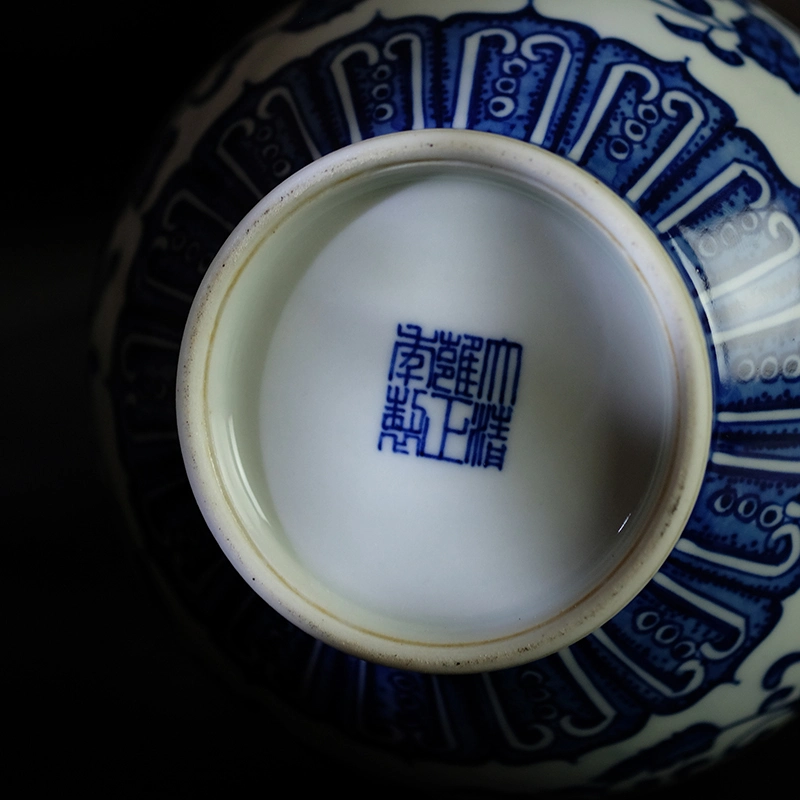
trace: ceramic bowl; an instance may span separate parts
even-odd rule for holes
[[[797,702],[800,631],[800,168],[793,137],[800,126],[800,37],[762,6],[737,0],[364,2],[297,5],[255,35],[199,87],[173,122],[145,193],[121,219],[111,247],[117,265],[96,318],[102,376],[99,401],[123,498],[145,555],[183,608],[217,642],[220,655],[306,731],[412,779],[506,791],[623,789],[707,763],[787,720]]]

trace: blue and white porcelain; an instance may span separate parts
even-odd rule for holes
[[[253,694],[315,739],[411,780],[513,793],[580,789],[597,794],[670,778],[729,754],[791,718],[800,702],[800,229],[800,35],[763,7],[743,0],[331,0],[295,5],[254,36],[195,89],[167,131],[143,190],[126,209],[112,238],[105,287],[96,318],[98,407],[120,496],[143,554],[177,604]],[[537,512],[553,524],[534,550],[499,532]],[[462,540],[436,541],[448,529],[499,531],[470,552]]]

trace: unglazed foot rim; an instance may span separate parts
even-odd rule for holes
[[[696,500],[708,458],[712,415],[711,378],[704,337],[691,297],[655,235],[624,201],[576,166],[539,148],[495,135],[468,131],[426,130],[379,137],[334,152],[291,177],[258,204],[234,231],[208,270],[189,317],[180,357],[177,401],[180,439],[189,478],[207,523],[234,566],[266,601],[311,635],[368,660],[429,672],[473,672],[525,663],[569,645],[599,627],[632,599],[658,570],[680,536]],[[477,372],[472,386],[446,370],[447,358],[463,359],[465,343],[481,341],[477,359],[507,365],[505,395]],[[404,345],[415,340],[421,349],[412,359]]]

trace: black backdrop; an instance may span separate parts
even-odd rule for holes
[[[232,2],[219,5],[192,3],[113,5],[94,12],[65,3],[48,12],[36,3],[20,4],[18,22],[4,22],[1,45],[3,160],[0,226],[0,403],[0,489],[4,511],[2,572],[5,603],[3,642],[8,713],[4,715],[12,745],[4,745],[6,773],[22,781],[26,795],[38,787],[52,791],[74,788],[88,796],[133,797],[238,796],[248,792],[322,791],[344,787],[351,796],[405,796],[408,791],[311,752],[275,722],[229,693],[211,674],[183,638],[126,555],[124,533],[97,460],[86,375],[89,297],[97,256],[139,162],[174,102],[211,62],[280,2]],[[800,752],[800,727],[796,723],[776,737],[680,789],[660,791],[658,797],[704,791],[733,795],[777,788],[795,770],[791,755]],[[800,26],[800,1],[774,0],[770,4]]]

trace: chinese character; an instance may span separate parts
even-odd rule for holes
[[[487,393],[486,398],[490,403],[494,398],[495,390],[498,394],[497,401],[502,404],[507,403],[515,405],[520,373],[522,346],[504,339],[500,340],[489,339],[486,343],[486,348],[478,393],[478,398],[482,399],[484,388]],[[506,400],[507,392],[510,397]]]
[[[469,334],[438,330],[426,336],[421,326],[412,324],[399,324],[391,353],[386,396],[381,421],[378,449],[383,451],[385,442],[391,444],[392,452],[476,467],[503,469],[508,448],[513,411],[519,387],[523,346],[506,339],[490,339]]]
[[[395,343],[392,356],[389,373],[389,381],[396,379],[402,381],[404,386],[408,386],[411,381],[425,381],[428,385],[430,373],[436,354],[436,346],[438,339],[438,334],[434,334],[433,338],[426,338],[422,336],[421,326],[407,325],[404,332],[402,325],[398,325],[397,334],[398,339]]]

